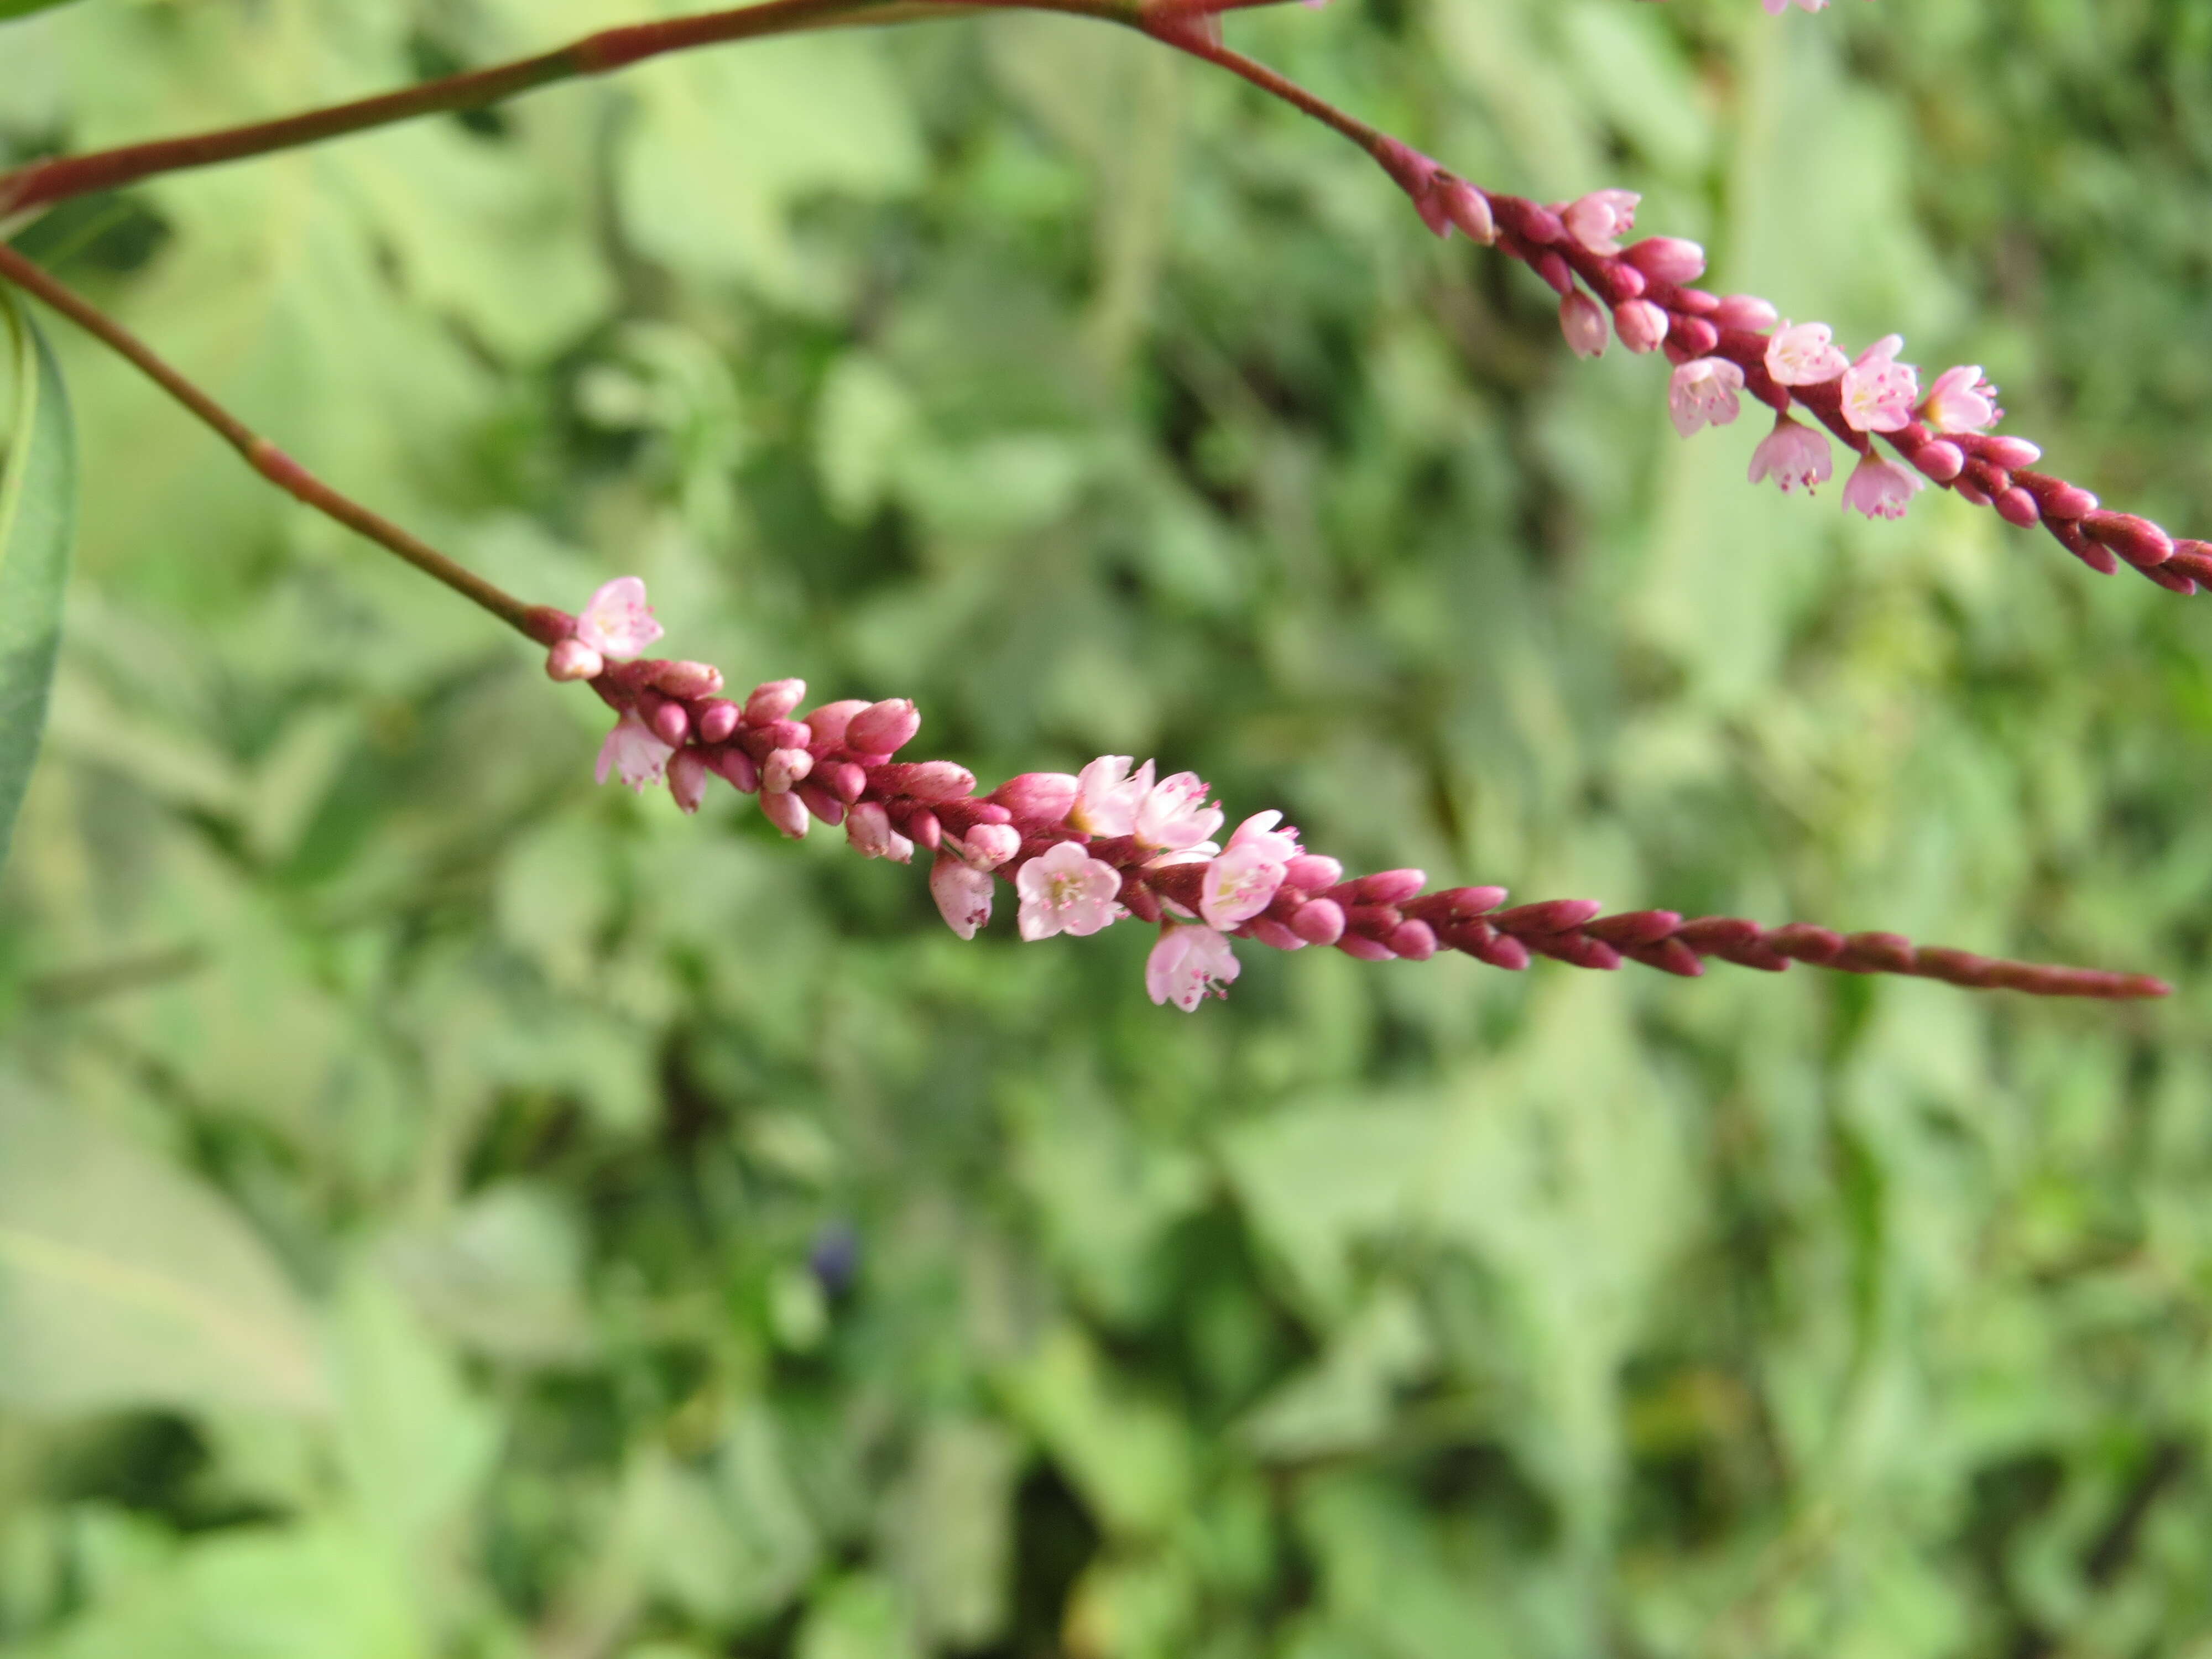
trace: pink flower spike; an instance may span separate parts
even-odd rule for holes
[[[1607,341],[1607,313],[1594,298],[1577,289],[1565,295],[1560,304],[1561,329],[1571,349],[1579,356],[1594,359],[1603,353]]]
[[[1613,308],[1613,324],[1622,343],[1631,352],[1641,355],[1655,350],[1666,338],[1671,321],[1668,313],[1654,302],[1639,299],[1626,301]]]
[[[1858,431],[1895,432],[1910,423],[1919,392],[1916,368],[1895,361],[1895,355],[1903,344],[1902,337],[1893,334],[1885,337],[1860,356],[1844,375],[1841,393],[1842,413],[1848,422]]]
[[[556,682],[572,682],[595,678],[604,671],[605,665],[601,653],[574,637],[560,640],[549,651],[546,665],[547,677]]]
[[[988,924],[991,916],[994,882],[989,875],[969,867],[953,857],[940,854],[932,869],[929,883],[932,895],[946,925],[963,940],[971,939],[979,928]]]
[[[664,634],[647,603],[645,582],[634,575],[612,579],[595,591],[578,618],[574,637],[611,662],[634,660]]]
[[[1769,374],[1778,384],[1787,386],[1820,384],[1842,375],[1850,366],[1849,359],[1832,343],[1832,331],[1826,324],[1812,323],[1793,325],[1784,322],[1769,340],[1765,360]]]
[[[1783,414],[1778,415],[1775,428],[1754,451],[1748,474],[1751,483],[1771,477],[1785,495],[1800,487],[1811,493],[1815,486],[1832,477],[1832,460],[1826,437]]]
[[[1241,969],[1227,938],[1212,927],[1194,926],[1167,926],[1148,957],[1146,971],[1146,987],[1152,1001],[1164,1005],[1170,1002],[1185,1012],[1193,1012],[1207,995],[1225,995],[1225,987],[1237,978]]]
[[[1982,432],[2002,419],[2003,411],[1996,403],[1998,389],[1984,380],[1979,366],[1960,366],[1946,370],[1936,380],[1920,410],[1921,419],[1937,433]]]
[[[598,757],[594,777],[602,785],[617,773],[622,781],[641,794],[649,787],[661,781],[667,762],[675,750],[659,739],[635,713],[625,711],[605,740]]]
[[[703,802],[708,770],[703,753],[696,748],[686,747],[677,751],[668,763],[667,780],[672,794],[680,810],[688,815],[696,813]]]
[[[1098,932],[1115,921],[1121,876],[1113,866],[1089,856],[1079,842],[1061,842],[1020,867],[1014,882],[1021,900],[1018,920],[1021,938],[1032,943],[1063,932],[1082,937]]]
[[[1640,194],[1619,189],[1607,189],[1589,193],[1565,207],[1560,216],[1570,235],[1591,252],[1609,258],[1621,252],[1617,237],[1632,228]]]
[[[1084,766],[1079,776],[1078,799],[1068,819],[1077,829],[1092,836],[1113,837],[1133,834],[1137,811],[1153,788],[1154,763],[1149,759],[1133,774],[1131,757],[1106,755]]]
[[[1161,781],[1146,794],[1136,814],[1133,834],[1146,847],[1164,852],[1186,851],[1210,840],[1223,823],[1225,815],[1219,807],[1205,805],[1208,786],[1194,773],[1183,772]]]
[[[1861,512],[1870,518],[1895,519],[1902,517],[1912,496],[1926,486],[1921,477],[1891,461],[1869,455],[1863,457],[1844,485],[1844,507]]]
[[[1668,387],[1668,411],[1677,431],[1686,439],[1709,424],[1717,428],[1733,422],[1740,414],[1739,393],[1744,386],[1744,373],[1736,363],[1723,358],[1705,357],[1681,364],[1674,371]]]

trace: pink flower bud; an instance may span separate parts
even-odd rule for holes
[[[1594,358],[1601,355],[1606,347],[1607,337],[1606,313],[1595,299],[1578,289],[1566,294],[1560,303],[1560,327],[1570,346],[1579,357]]]
[[[696,723],[698,738],[703,742],[714,745],[725,742],[737,728],[741,717],[741,707],[733,702],[718,698],[710,701],[699,711]]]
[[[904,803],[908,809],[900,820],[900,827],[918,846],[934,854],[946,839],[939,819],[929,810]]]
[[[849,843],[865,857],[886,859],[902,863],[910,861],[915,843],[892,829],[888,815],[880,802],[860,801],[850,809],[845,825]]]
[[[1707,357],[1714,353],[1719,343],[1720,331],[1711,322],[1704,317],[1680,315],[1672,319],[1668,336],[1668,344],[1680,350],[1685,360]]]
[[[1282,924],[1265,916],[1255,918],[1245,925],[1244,931],[1251,937],[1275,949],[1291,951],[1305,948],[1307,942]]]
[[[1943,441],[1936,441],[1922,446],[1910,456],[1912,464],[1927,477],[1940,483],[1948,483],[1958,477],[1965,465],[1965,456],[1956,445]]]
[[[2018,527],[2032,527],[2040,520],[2040,509],[2033,495],[2016,485],[1994,498],[1993,506],[2001,517]]]
[[[1406,921],[1390,933],[1385,942],[1393,953],[1400,958],[1416,961],[1427,960],[1436,953],[1438,943],[1433,932],[1426,924],[1418,921]]]
[[[2164,562],[2173,553],[2173,544],[2160,526],[2138,515],[2099,510],[2083,516],[2081,527],[2091,537],[2134,566],[2148,568]]]
[[[1977,438],[1969,445],[1961,445],[1980,458],[2008,471],[2032,466],[2041,459],[2042,453],[2039,447],[2028,441],[2008,435],[1998,434]]]
[[[1589,193],[1567,206],[1560,216],[1567,233],[1591,252],[1610,257],[1621,252],[1616,238],[1633,228],[1639,195],[1627,191],[1610,189]]]
[[[1352,884],[1355,902],[1370,905],[1395,905],[1419,893],[1426,882],[1425,872],[1416,868],[1400,868],[1376,872],[1358,878]]]
[[[1378,941],[1357,933],[1347,933],[1335,941],[1335,948],[1358,959],[1371,962],[1382,962],[1394,959],[1395,953],[1386,945]]]
[[[991,877],[948,856],[939,856],[933,866],[929,884],[932,895],[946,925],[962,939],[971,939],[979,928],[988,924],[991,915],[994,882]]]
[[[1480,190],[1462,179],[1443,174],[1437,186],[1438,204],[1446,219],[1474,242],[1486,246],[1496,241],[1497,230],[1488,199]]]
[[[1771,303],[1757,296],[1737,295],[1723,296],[1715,309],[1708,314],[1716,325],[1723,329],[1762,333],[1773,329],[1779,320],[1778,313]]]
[[[573,682],[595,678],[604,671],[605,665],[600,653],[574,637],[559,640],[549,651],[545,666],[548,677],[556,682]]]
[[[652,709],[648,723],[654,733],[672,747],[684,744],[690,734],[690,723],[689,714],[682,704],[670,701],[663,701]]]
[[[743,707],[743,718],[748,725],[763,726],[788,717],[804,698],[806,683],[803,679],[790,678],[761,684],[749,695]]]
[[[1072,775],[1055,773],[1028,773],[1008,780],[991,793],[988,799],[1004,805],[1018,817],[1056,824],[1065,820],[1073,808],[1079,793],[1079,781]]]
[[[1572,270],[1563,255],[1554,250],[1546,250],[1533,260],[1532,266],[1536,274],[1564,298],[1576,291]]]
[[[1670,322],[1668,314],[1654,302],[1639,299],[1628,301],[1613,308],[1613,324],[1625,347],[1633,353],[1645,354],[1656,349],[1667,337]]]
[[[757,763],[742,749],[728,747],[712,750],[708,757],[708,765],[741,793],[751,793],[759,787],[760,775]]]
[[[1308,893],[1317,892],[1336,885],[1344,878],[1340,861],[1327,855],[1304,854],[1287,860],[1285,875],[1286,884]]]
[[[1346,924],[1343,908],[1332,900],[1315,898],[1301,907],[1291,917],[1289,926],[1301,939],[1317,945],[1334,945],[1342,936]]]
[[[844,733],[845,744],[855,752],[869,755],[890,755],[912,740],[922,722],[915,704],[908,699],[892,699],[872,704],[852,716]]]
[[[764,791],[759,798],[763,813],[786,836],[793,839],[805,838],[811,821],[805,805],[793,793]]]
[[[809,776],[814,765],[813,757],[805,749],[780,748],[770,752],[762,768],[762,780],[763,789],[771,793],[784,793]]]
[[[678,750],[667,764],[667,778],[672,794],[680,810],[688,814],[696,813],[703,801],[708,769],[705,757],[699,749],[686,747]]]
[[[813,774],[813,781],[828,790],[842,801],[849,805],[860,798],[866,787],[866,774],[861,767],[853,762],[817,763]]]
[[[1705,252],[1700,245],[1689,240],[1666,236],[1646,238],[1626,247],[1623,257],[1646,276],[1675,286],[1695,282],[1706,269]]]
[[[836,826],[842,822],[846,811],[845,805],[831,793],[814,781],[799,783],[791,793],[796,795],[809,813],[826,824]]]
[[[721,690],[724,679],[720,671],[710,665],[690,660],[675,660],[662,663],[653,673],[652,684],[666,696],[687,701],[714,695]]]
[[[983,823],[973,826],[953,848],[976,869],[990,871],[1007,862],[1020,852],[1023,839],[1019,831],[1011,825]]]
[[[933,805],[960,799],[972,793],[975,781],[973,774],[965,768],[944,760],[915,763],[892,763],[872,769],[878,787],[886,795],[901,795]]]
[[[872,706],[864,700],[847,699],[819,706],[803,717],[815,741],[829,746],[836,746],[845,743],[849,725],[854,717]]]
[[[2063,481],[2052,481],[2051,486],[2041,502],[2045,517],[2079,520],[2099,508],[2100,500],[2094,493]]]

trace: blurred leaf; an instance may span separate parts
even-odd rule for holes
[[[20,17],[70,2],[68,0],[0,0],[0,21]]]
[[[0,311],[4,311],[13,349],[15,399],[0,483],[0,865],[5,864],[16,816],[38,756],[59,645],[65,580],[76,514],[76,447],[71,412],[58,367],[38,325],[12,288],[0,284]]]
[[[0,1401],[39,1411],[82,1411],[122,1405],[235,1406],[320,1413],[329,1403],[317,1340],[307,1316],[266,1250],[216,1195],[105,1127],[34,1100],[15,1085],[0,1086]]]

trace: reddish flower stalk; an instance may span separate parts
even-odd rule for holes
[[[1224,817],[1194,774],[1155,781],[1152,762],[1132,772],[1127,757],[1102,757],[1078,775],[1029,773],[980,794],[973,772],[952,762],[898,760],[921,723],[910,701],[833,702],[801,714],[802,681],[766,682],[742,700],[722,696],[723,676],[705,663],[641,658],[661,631],[635,577],[605,586],[549,653],[548,672],[557,680],[586,679],[618,717],[599,766],[641,791],[664,780],[682,809],[696,812],[715,775],[751,795],[785,836],[802,837],[814,823],[842,827],[862,855],[909,862],[917,848],[934,855],[931,889],[949,926],[967,939],[990,917],[995,881],[1011,882],[1019,895],[1024,939],[1095,933],[1126,916],[1160,925],[1146,977],[1152,1000],[1191,1009],[1237,976],[1231,938],[1288,950],[1328,945],[1364,960],[1424,959],[1449,949],[1506,969],[1522,969],[1536,954],[1588,969],[1614,969],[1626,959],[1683,976],[1700,975],[1706,957],[1776,973],[1797,962],[1846,972],[1918,976],[1973,988],[2114,1000],[2165,996],[2170,988],[2147,975],[2008,961],[1912,943],[1899,936],[1646,910],[1603,915],[1596,901],[1557,900],[1504,908],[1505,890],[1490,885],[1427,890],[1425,873],[1407,868],[1347,878],[1337,860],[1305,851],[1273,811],[1248,819],[1222,848],[1212,841]]]

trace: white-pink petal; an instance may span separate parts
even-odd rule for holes
[[[574,637],[609,661],[626,661],[636,659],[664,635],[647,600],[647,588],[642,580],[634,575],[615,578],[596,590],[578,617]]]
[[[1194,773],[1185,771],[1160,781],[1145,796],[1135,814],[1133,834],[1144,846],[1164,851],[1185,850],[1211,839],[1222,826],[1225,815],[1220,808],[1205,804],[1208,786]]]
[[[1148,996],[1157,1004],[1171,1003],[1186,1012],[1193,1012],[1208,994],[1225,994],[1224,988],[1237,978],[1241,969],[1227,938],[1212,927],[1199,926],[1169,926],[1148,956],[1145,976]]]
[[[634,712],[625,711],[604,742],[597,761],[594,777],[602,785],[617,773],[622,781],[641,793],[662,780],[666,763],[675,751],[672,746],[662,741]]]
[[[1021,867],[1014,879],[1020,902],[1018,921],[1022,939],[1033,943],[1063,932],[1080,937],[1101,931],[1116,919],[1121,876],[1112,866],[1090,857],[1079,842],[1062,841]]]
[[[969,939],[991,919],[994,878],[949,855],[940,854],[933,866],[929,883],[932,895],[946,925],[963,939]]]
[[[1793,325],[1785,322],[1769,339],[1765,362],[1769,374],[1778,384],[1792,386],[1818,384],[1837,378],[1850,367],[1850,361],[1832,343],[1832,331],[1824,323]]]
[[[1153,787],[1154,763],[1149,759],[1133,774],[1131,757],[1105,755],[1087,764],[1079,775],[1077,802],[1068,819],[1076,828],[1091,836],[1114,837],[1133,834],[1137,811]]]
[[[1668,409],[1671,421],[1685,439],[1708,424],[1719,428],[1737,419],[1741,407],[1739,395],[1745,383],[1743,371],[1736,363],[1724,358],[1705,357],[1682,363],[1674,369],[1668,387]]]

